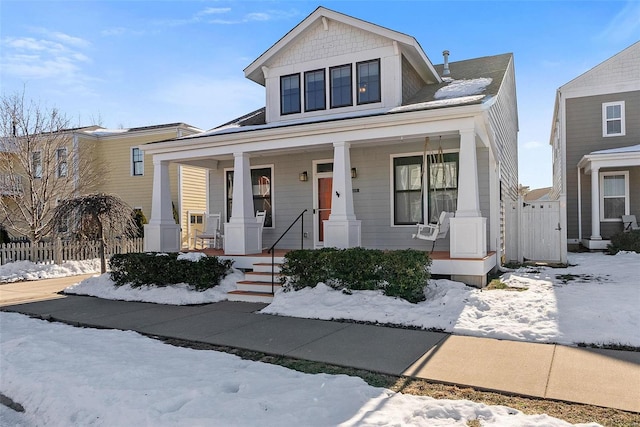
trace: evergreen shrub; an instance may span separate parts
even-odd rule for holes
[[[128,284],[135,288],[146,285],[162,287],[173,284],[186,283],[199,292],[219,285],[222,279],[231,272],[233,260],[221,260],[216,257],[203,257],[199,261],[183,260],[178,260],[178,253],[151,253],[114,254],[110,259],[111,278],[117,286]]]
[[[430,258],[426,252],[414,250],[403,250],[387,251],[359,248],[340,249],[332,248],[325,248],[316,250],[298,250],[287,252],[282,270],[283,283],[287,289],[297,290],[306,287],[315,287],[317,283],[321,282],[336,289],[350,290],[382,290],[385,295],[402,298],[414,303],[424,300],[424,289],[430,277]]]
[[[609,253],[613,255],[621,251],[632,251],[640,254],[640,230],[632,230],[628,232],[620,232],[616,234],[611,237],[611,244],[609,244],[607,248]]]

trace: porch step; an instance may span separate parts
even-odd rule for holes
[[[253,302],[271,303],[273,300],[273,295],[270,293],[254,292],[235,290],[227,293],[229,301]]]
[[[272,271],[272,264],[270,263],[254,263],[253,266],[253,271],[256,272],[269,273],[269,275]],[[273,269],[274,273],[280,273],[282,264],[280,263],[275,263]]]
[[[253,270],[253,271],[245,272],[245,276],[246,280],[257,282],[263,282],[271,284],[272,280],[272,272],[262,272]],[[279,283],[281,275],[277,272],[273,274],[273,278],[275,283]]]
[[[248,292],[269,293],[271,296],[272,287],[271,282],[257,281],[248,280],[245,280],[237,282],[237,290],[240,291]],[[281,286],[277,280],[274,284],[274,291],[280,290]]]

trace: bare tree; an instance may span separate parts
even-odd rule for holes
[[[62,201],[55,209],[53,216],[53,225],[56,230],[65,230],[77,238],[87,240],[100,240],[101,273],[106,273],[106,261],[105,252],[106,242],[108,238],[120,237],[124,238],[136,236],[138,229],[134,216],[134,211],[123,200],[116,196],[103,194],[92,194]]]
[[[51,231],[52,212],[58,201],[84,194],[94,188],[102,174],[93,158],[93,143],[89,139],[80,144],[76,133],[77,129],[70,129],[70,120],[56,108],[47,108],[32,100],[26,101],[24,93],[0,97],[0,218],[4,226],[14,234],[27,236],[33,243],[39,241]]]

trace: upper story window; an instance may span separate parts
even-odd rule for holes
[[[358,84],[357,103],[362,104],[377,102],[380,102],[381,98],[380,69],[380,61],[377,59],[375,60],[357,63],[356,67],[357,71],[357,80]]]
[[[353,104],[352,91],[352,75],[351,64],[339,66],[330,68],[330,88],[331,108],[350,106]]]
[[[625,136],[625,105],[624,101],[617,102],[603,103],[602,106],[603,137],[616,136]]]
[[[325,69],[310,71],[305,73],[305,111],[311,111],[322,110],[326,108],[325,74]]]
[[[301,113],[300,92],[300,74],[294,74],[292,75],[282,76],[280,79],[281,114],[283,115],[297,113]]]
[[[42,162],[42,154],[40,151],[36,151],[32,153],[32,165],[33,177],[36,178],[42,178],[43,173]]]
[[[57,177],[67,177],[68,172],[67,155],[67,147],[57,148],[56,154],[57,168]]]
[[[144,176],[144,159],[142,150],[138,148],[132,148],[131,152],[132,162],[132,176]]]

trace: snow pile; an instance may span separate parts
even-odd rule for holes
[[[64,290],[65,294],[86,295],[115,300],[147,302],[163,304],[186,305],[210,303],[226,300],[228,292],[236,289],[236,282],[244,279],[244,274],[238,270],[234,270],[224,278],[218,286],[202,291],[195,291],[190,285],[183,283],[163,287],[151,286],[143,286],[136,288],[126,285],[117,287],[111,278],[109,273],[89,278]]]
[[[278,366],[244,360],[230,354],[173,347],[132,332],[79,328],[29,318],[20,314],[0,313],[0,322],[3,328],[0,338],[0,375],[3,380],[2,392],[25,407],[25,413],[18,413],[0,404],[0,417],[6,425],[94,425],[117,426],[131,425],[176,426],[207,425],[260,426],[399,425],[430,426],[466,426],[468,420],[480,420],[483,426],[569,426],[566,422],[544,415],[527,415],[504,406],[490,406],[463,400],[437,400],[427,397],[407,395],[367,385],[362,379],[344,375],[304,374]]]
[[[69,261],[60,265],[52,264],[34,263],[30,261],[16,261],[0,266],[0,283],[7,282],[26,281],[63,277],[100,272],[100,259],[93,259],[82,261]]]
[[[463,97],[474,95],[477,95],[483,92],[486,88],[492,82],[492,78],[475,78],[477,79],[461,80],[452,80],[448,85],[441,88],[435,93],[434,98],[437,99],[447,99]]]

